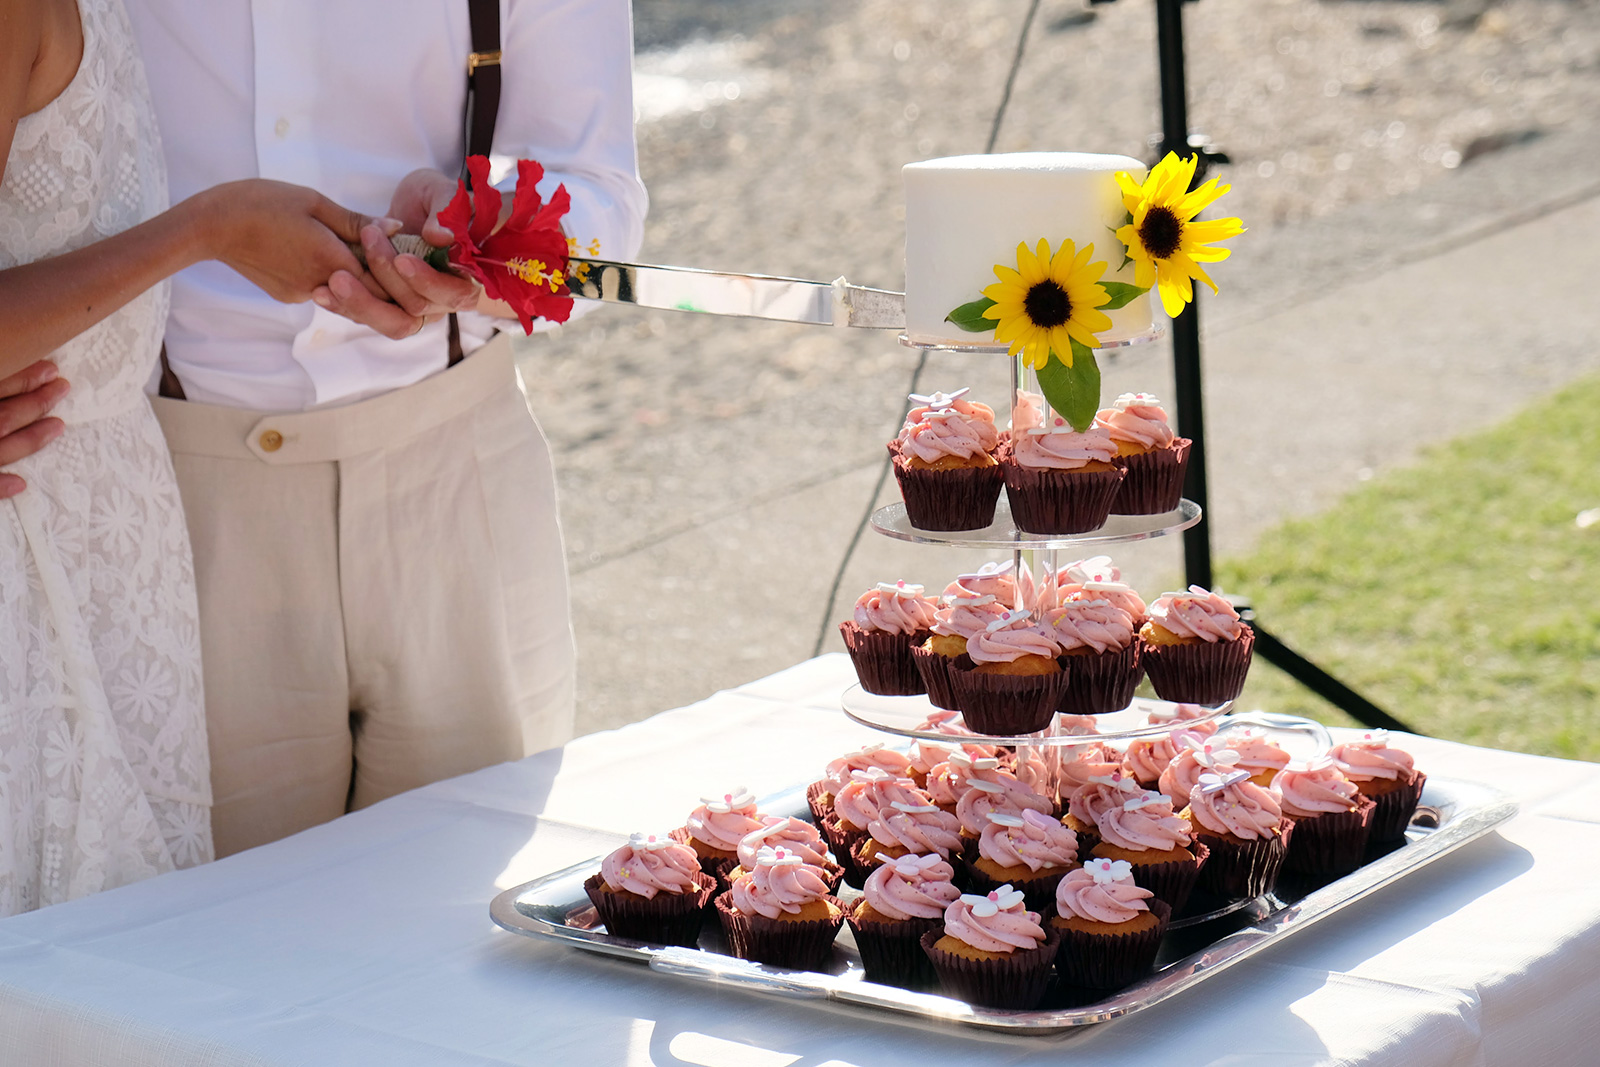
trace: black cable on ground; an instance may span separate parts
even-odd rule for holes
[[[849,564],[873,513],[892,466],[892,459],[886,456],[864,513],[854,532],[831,585],[822,620],[812,653],[813,657],[821,654],[832,623],[838,592]],[[1013,59],[991,127],[984,154],[991,154],[994,150],[1024,54],[1029,33],[1040,5],[1040,0],[1031,0],[1020,31]],[[927,362],[928,350],[924,349],[920,354],[906,393],[915,395],[919,390],[920,379]],[[896,434],[911,408],[909,399],[895,427]]]

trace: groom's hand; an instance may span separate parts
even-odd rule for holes
[[[64,431],[63,420],[45,415],[68,393],[68,382],[58,377],[56,364],[41,360],[0,382],[0,468],[14,463],[41,450]],[[0,499],[11,497],[26,489],[26,482],[16,474],[0,473]]]
[[[385,229],[374,223],[362,227],[360,238],[370,275],[387,299],[380,298],[348,271],[337,272],[312,297],[319,305],[361,323],[394,340],[414,335],[424,326],[451,312],[470,310],[478,305],[479,295],[475,282],[432,269],[419,256],[397,254]],[[437,171],[424,169],[413,172],[401,181],[391,201],[389,216],[400,221],[403,232],[418,233],[433,246],[446,247],[454,236],[437,222],[436,213],[447,205],[456,192],[457,181]]]

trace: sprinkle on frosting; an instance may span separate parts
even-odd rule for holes
[[[980,951],[1008,954],[1018,949],[1034,949],[1047,938],[1036,914],[1025,910],[1023,894],[1007,884],[985,895],[963,894],[947,907],[944,916],[946,934]]]
[[[1204,773],[1190,797],[1191,820],[1213,833],[1228,833],[1247,840],[1254,840],[1273,836],[1282,824],[1282,810],[1278,795],[1251,781],[1246,771],[1234,771],[1222,774]]]
[[[1075,863],[1079,854],[1076,833],[1050,816],[1031,809],[1024,809],[1019,815],[997,812],[990,814],[979,841],[979,856],[1006,868],[1025,866],[1033,873],[1047,867],[1065,867]]]
[[[1148,614],[1151,622],[1180,637],[1194,637],[1209,643],[1232,640],[1239,636],[1243,625],[1234,607],[1224,598],[1197,585],[1191,585],[1187,591],[1167,592],[1150,605]]]
[[[936,919],[942,916],[948,905],[959,898],[959,890],[953,885],[954,869],[946,860],[935,854],[923,855],[909,855],[889,860],[870,874],[862,888],[867,904],[875,911],[893,920],[922,919]]]

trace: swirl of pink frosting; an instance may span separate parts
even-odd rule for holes
[[[954,870],[949,863],[937,856],[905,856],[887,862],[873,871],[866,879],[863,890],[868,905],[878,913],[895,920],[940,918],[950,904],[959,898],[961,892],[953,884]]]
[[[1194,736],[1178,739],[1185,746],[1160,775],[1158,788],[1172,800],[1174,808],[1180,810],[1187,804],[1200,775],[1212,770],[1230,769],[1235,766],[1236,753],[1214,740],[1201,741]]]
[[[930,416],[942,412],[953,412],[972,424],[980,439],[987,442],[984,450],[992,450],[999,441],[999,435],[992,408],[980,402],[965,400],[968,389],[964,388],[949,394],[935,393],[927,396],[911,395],[913,406],[908,413],[898,439],[903,440],[907,433]]]
[[[1358,783],[1380,779],[1388,780],[1409,779],[1414,772],[1414,759],[1410,754],[1389,746],[1387,731],[1370,731],[1360,739],[1335,746],[1330,753],[1336,765],[1351,780]]]
[[[991,815],[998,813],[1020,816],[1023,810],[1032,810],[1047,814],[1054,810],[1053,802],[1004,772],[991,772],[993,776],[969,777],[966,790],[957,803],[956,813],[963,829],[976,836],[987,823]]]
[[[1164,592],[1149,608],[1149,620],[1180,637],[1195,637],[1208,643],[1236,639],[1241,632],[1242,624],[1236,610],[1226,599],[1197,585],[1192,585],[1187,592]]]
[[[883,845],[902,848],[920,854],[936,853],[947,858],[961,848],[960,825],[957,817],[931,804],[913,805],[901,803],[880,807],[877,818],[867,826],[871,837]]]
[[[966,791],[966,780],[967,770],[963,767],[947,761],[937,765],[929,773],[927,780],[927,791],[935,804],[948,808],[955,806]]]
[[[1219,735],[1218,740],[1224,745],[1238,754],[1236,766],[1250,771],[1253,775],[1264,771],[1276,774],[1290,763],[1290,754],[1269,740],[1263,735],[1252,730],[1235,728]]]
[[[1108,808],[1102,812],[1097,824],[1103,840],[1120,848],[1138,851],[1167,851],[1188,846],[1192,838],[1191,829],[1187,821],[1175,815],[1170,798],[1159,792],[1147,791],[1124,801],[1120,807]]]
[[[975,735],[965,726],[958,711],[943,709],[935,709],[915,729],[934,731],[954,739],[968,756],[974,758],[996,757],[998,750],[997,746],[961,740]],[[939,758],[928,760],[927,765],[918,767],[926,772],[948,757],[948,750],[940,752],[936,750],[929,755],[937,754]],[[930,746],[937,746],[939,742],[931,742]]]
[[[968,638],[985,630],[989,623],[1002,616],[1009,610],[1003,603],[989,595],[977,597],[954,597],[947,604],[936,611],[932,632],[942,635]]]
[[[1018,390],[1014,397],[1011,426],[1014,435],[1043,424],[1044,399],[1041,394]]]
[[[967,641],[967,651],[975,663],[1013,662],[1026,654],[1054,659],[1060,651],[1053,636],[1034,623],[1030,612],[1023,610],[1009,612],[993,621],[984,630],[969,637]]]
[[[1109,556],[1100,555],[1066,563],[1057,571],[1056,582],[1061,593],[1069,595],[1079,591],[1089,582],[1121,584],[1121,573]]]
[[[1133,777],[1123,774],[1119,767],[1107,775],[1094,777],[1075,790],[1068,798],[1068,812],[1084,826],[1097,826],[1102,813],[1110,808],[1119,807],[1129,798],[1139,795],[1142,791]]]
[[[743,837],[762,826],[754,798],[740,790],[719,798],[703,798],[702,804],[691,812],[685,824],[691,835],[700,842],[718,849],[733,852]]]
[[[762,816],[763,825],[741,839],[736,850],[740,865],[747,871],[754,868],[757,854],[763,845],[781,847],[800,856],[803,862],[820,867],[829,862],[828,846],[814,826],[800,819],[771,816]]]
[[[895,583],[882,583],[863,594],[856,603],[853,616],[855,622],[862,630],[904,634],[909,634],[931,629],[937,605],[933,599],[923,595],[923,587],[899,581]]]
[[[879,743],[869,745],[831,761],[827,765],[822,779],[825,793],[836,796],[850,781],[853,772],[876,768],[896,777],[904,777],[910,766],[910,759],[903,753],[887,748]]]
[[[1084,867],[1068,872],[1056,888],[1057,913],[1064,919],[1080,918],[1095,922],[1114,924],[1126,922],[1149,910],[1147,902],[1155,894],[1135,884],[1129,864],[1125,861],[1112,861],[1098,858],[1089,861]]]
[[[1129,613],[1106,600],[1074,599],[1048,612],[1044,619],[1051,628],[1058,644],[1066,651],[1087,647],[1099,653],[1126,649],[1132,642],[1135,631],[1134,619]]]
[[[1076,862],[1079,853],[1076,833],[1050,816],[1026,808],[1020,816],[992,815],[979,838],[979,855],[1003,867],[1027,866],[1034,873],[1044,867],[1066,867]]]
[[[986,596],[993,596],[1006,607],[1013,606],[1017,593],[1017,582],[1012,561],[985,564],[977,571],[960,575],[944,589],[945,596],[970,598]]]
[[[807,904],[825,898],[828,894],[824,871],[804,863],[768,865],[759,863],[747,876],[734,881],[731,891],[733,905],[744,915],[759,914],[774,920],[784,913],[796,914]]]
[[[1117,457],[1118,449],[1106,431],[1097,427],[1093,427],[1081,433],[1067,429],[1052,429],[1045,433],[1033,428],[1013,437],[1013,458],[1017,464],[1025,468],[1069,470],[1077,469],[1095,461],[1109,463]],[[1065,421],[1057,417],[1055,421],[1062,427],[1066,426]]]
[[[856,772],[852,781],[835,796],[834,811],[845,824],[859,830],[866,830],[879,815],[881,809],[897,801],[917,807],[933,803],[929,795],[916,787],[910,778],[893,778],[882,772]]]
[[[1192,792],[1189,803],[1192,819],[1200,825],[1216,833],[1229,833],[1247,840],[1270,837],[1282,825],[1283,815],[1278,796],[1270,790],[1249,780],[1241,768],[1222,778],[1208,772]],[[1207,790],[1208,778],[1226,782],[1220,789]]]
[[[1147,449],[1165,448],[1172,444],[1176,436],[1170,426],[1168,416],[1155,396],[1142,393],[1125,393],[1117,397],[1110,408],[1100,410],[1095,418],[1096,425],[1104,428],[1114,441],[1125,441]]]
[[[1184,729],[1151,738],[1140,738],[1131,742],[1124,756],[1123,764],[1131,776],[1142,782],[1156,782],[1167,767],[1184,749],[1184,738],[1192,737],[1199,740],[1206,736],[1196,731]]]
[[[984,897],[964,894],[945,909],[944,918],[946,934],[980,951],[1002,953],[1036,948],[1047,939],[1036,913],[1027,912],[1022,893],[1005,886]],[[977,902],[986,900],[992,904],[1004,903],[992,911]]]
[[[1359,803],[1359,788],[1340,771],[1331,758],[1324,756],[1302,768],[1291,764],[1275,776],[1271,788],[1279,795],[1283,812],[1292,817],[1309,817],[1324,813],[1355,811]]]
[[[926,409],[916,421],[903,427],[897,439],[901,453],[909,458],[914,457],[930,464],[948,456],[957,456],[968,459],[992,451],[999,442],[999,434],[991,412],[985,405],[965,404],[966,412],[955,408],[940,410]]]
[[[602,860],[601,873],[604,883],[614,891],[632,893],[651,899],[659,892],[678,894],[699,889],[697,878],[701,871],[698,857],[692,848],[678,843],[665,836],[636,835],[628,843],[609,854]]]
[[[1051,765],[1054,753],[1049,760],[1040,754],[1039,750],[1027,748],[1019,748],[1016,753],[1015,761],[1010,771],[1019,781],[1040,795],[1049,798],[1055,794],[1055,775]]]
[[[1064,595],[1067,601],[1086,600],[1103,600],[1126,612],[1136,625],[1142,622],[1146,616],[1147,606],[1141,597],[1129,586],[1120,582],[1086,582],[1082,587]]]
[[[1109,776],[1122,770],[1121,755],[1101,743],[1089,743],[1063,752],[1056,774],[1056,790],[1058,795],[1069,798],[1093,778],[1099,776]]]

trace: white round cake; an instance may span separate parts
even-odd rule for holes
[[[1068,238],[1080,248],[1093,242],[1095,259],[1110,264],[1101,281],[1135,282],[1133,264],[1122,266],[1126,250],[1114,234],[1128,216],[1114,174],[1125,170],[1142,183],[1148,169],[1133,157],[1079,153],[1020,153],[950,157],[907,164],[903,169],[906,204],[906,333],[913,343],[963,345],[987,344],[984,334],[965,332],[945,319],[956,307],[980,299],[984,288],[998,281],[993,268],[998,264],[1016,268],[1018,243],[1034,248],[1042,237],[1048,239],[1053,252]],[[1098,334],[1102,342],[1123,341],[1151,330],[1153,321],[1148,293],[1109,313],[1113,327]]]

